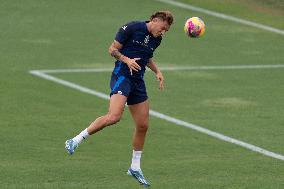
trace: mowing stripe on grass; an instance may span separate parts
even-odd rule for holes
[[[184,3],[176,1],[170,0],[155,0],[157,1],[172,5],[178,7],[194,11],[198,12],[212,16],[223,19],[246,25],[261,29],[279,34],[284,35],[284,30],[279,29],[254,22],[242,19],[224,14],[216,12],[206,9],[194,6]]]
[[[226,70],[245,69],[267,69],[284,68],[284,64],[276,64],[274,65],[229,65],[209,66],[195,66],[175,67],[160,67],[161,70],[168,71],[189,71],[208,70]],[[84,69],[59,69],[43,70],[39,70],[40,72],[45,73],[67,73],[86,72],[109,72],[113,70],[113,68],[86,68]]]
[[[284,161],[284,156],[267,150],[251,144],[238,140],[224,135],[193,124],[174,118],[158,112],[153,110],[150,110],[150,115],[173,123],[182,126],[186,127],[205,134],[211,136],[220,140],[235,144],[245,148],[262,154],[270,157]],[[42,71],[38,70],[31,70],[30,73],[41,78],[52,81],[59,84],[75,89],[81,92],[97,96],[98,97],[108,100],[109,99],[109,95],[100,92],[68,81],[61,79],[55,77],[47,74]]]

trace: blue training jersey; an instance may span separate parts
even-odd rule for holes
[[[146,22],[140,21],[132,21],[122,26],[117,33],[115,39],[117,41],[123,45],[122,49],[119,50],[122,54],[132,59],[135,58],[141,58],[140,60],[136,61],[142,69],[137,72],[133,70],[132,76],[131,76],[129,68],[126,64],[120,61],[115,61],[115,67],[113,73],[116,75],[123,75],[130,78],[143,78],[146,69],[146,65],[149,63],[149,59],[153,57],[153,54],[156,48],[160,45],[162,38],[161,36],[155,37],[148,31],[147,27]]]

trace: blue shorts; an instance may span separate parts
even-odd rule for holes
[[[148,98],[144,81],[142,78],[137,79],[135,78],[130,78],[123,76],[118,76],[114,74],[112,74],[110,82],[110,86],[111,90],[110,96],[112,96],[114,94],[119,94],[123,95],[127,97],[127,103],[128,105],[132,105],[140,103],[146,101]]]

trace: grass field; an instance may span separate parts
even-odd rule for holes
[[[114,62],[107,51],[118,28],[129,20],[146,20],[153,11],[168,9],[175,15],[175,22],[155,54],[155,59],[160,67],[209,66],[284,65],[284,35],[267,31],[159,2],[150,0],[136,0],[74,1],[13,0],[1,2],[0,11],[1,35],[0,58],[0,117],[0,139],[1,143],[0,164],[0,188],[99,188],[104,189],[117,188],[126,189],[141,188],[135,180],[126,176],[132,152],[131,142],[133,125],[131,117],[127,109],[118,125],[108,128],[84,141],[72,157],[68,156],[64,149],[65,140],[72,137],[87,126],[94,119],[107,111],[108,104],[106,100],[30,75],[29,70],[53,69],[94,68],[112,68]],[[181,120],[185,121],[276,153],[284,155],[284,67],[263,69],[232,69],[165,71],[166,87],[165,92],[159,92],[153,73],[148,72],[145,77],[148,93],[150,97],[151,109]],[[276,159],[177,125],[155,117],[150,117],[150,128],[142,159],[143,172],[152,184],[151,188],[165,189],[284,189],[284,161]],[[284,6],[281,0],[253,0],[245,1],[229,0],[225,1],[215,0],[182,0],[189,4],[284,30]],[[54,73],[49,75],[107,94],[110,72],[90,73]],[[204,37],[196,40],[187,39],[183,31],[184,20],[192,16],[202,17],[208,27]]]

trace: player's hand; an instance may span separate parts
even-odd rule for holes
[[[133,71],[133,70],[137,72],[140,70],[141,70],[141,68],[137,62],[135,62],[139,60],[142,58],[132,58],[134,59],[129,59],[126,63],[128,66],[130,70],[131,76]]]
[[[156,75],[157,80],[159,81],[159,88],[161,91],[164,90],[164,78],[161,72],[159,70]]]

